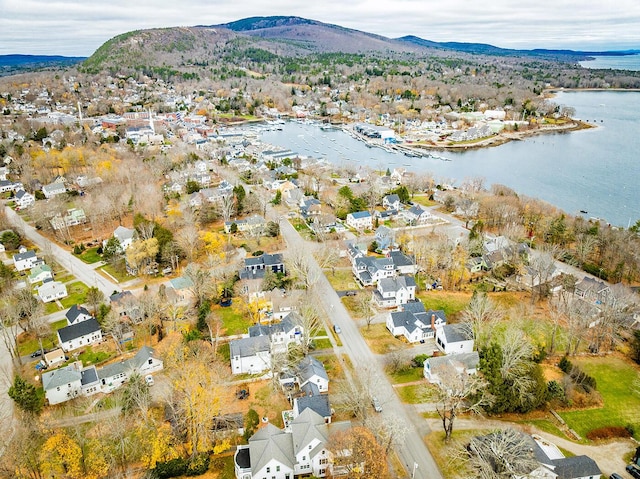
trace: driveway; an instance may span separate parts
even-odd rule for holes
[[[418,479],[438,479],[442,477],[429,451],[423,441],[423,436],[431,431],[425,421],[417,421],[411,407],[403,404],[393,390],[392,385],[382,371],[382,366],[377,356],[372,353],[359,332],[357,324],[351,318],[340,299],[321,270],[311,253],[312,249],[300,236],[288,221],[280,221],[280,229],[288,247],[301,250],[307,252],[307,258],[312,268],[317,274],[319,279],[315,286],[320,300],[320,305],[334,324],[338,325],[341,329],[342,350],[350,359],[355,369],[369,365],[374,365],[371,388],[376,390],[376,395],[382,404],[383,408],[382,414],[391,418],[398,417],[405,423],[408,429],[403,445],[397,448],[398,456],[411,475],[414,464],[418,465],[413,478]]]

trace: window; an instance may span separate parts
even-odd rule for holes
[[[322,458],[321,460],[320,458],[319,464],[322,465],[326,464],[328,463],[328,459],[326,458]]]
[[[309,451],[310,450],[312,449],[312,445],[310,444],[308,447]]]
[[[276,472],[280,472],[280,465],[277,465],[276,468]]]
[[[267,473],[270,473],[270,467],[267,467],[266,470]]]

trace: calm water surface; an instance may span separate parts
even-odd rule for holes
[[[294,122],[287,123],[282,131],[270,131],[262,134],[263,141],[291,149],[303,155],[323,157],[337,165],[349,165],[356,169],[363,166],[384,170],[399,167],[418,172],[430,172],[437,180],[460,185],[466,178],[483,177],[486,185],[504,184],[525,195],[542,199],[559,207],[571,214],[587,211],[586,216],[600,217],[615,225],[626,226],[640,218],[640,168],[638,164],[640,145],[640,92],[561,92],[554,99],[557,104],[574,106],[578,117],[598,127],[592,129],[567,133],[543,135],[494,147],[457,153],[449,152],[437,153],[452,159],[448,162],[430,158],[411,158],[377,148],[369,148],[363,143],[340,131],[322,131],[318,127]]]
[[[627,70],[640,71],[640,55],[628,55],[624,56],[602,56],[594,57],[594,60],[584,61],[578,62],[582,67],[590,69],[610,69]]]

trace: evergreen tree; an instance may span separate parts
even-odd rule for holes
[[[37,415],[42,411],[44,401],[42,396],[38,394],[35,386],[29,383],[17,374],[14,378],[14,383],[9,389],[8,394],[14,401],[21,410],[27,413]]]

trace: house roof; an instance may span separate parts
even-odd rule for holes
[[[36,258],[36,256],[35,251],[31,250],[28,250],[27,252],[14,254],[13,258],[15,263],[16,262],[21,261],[29,259]]]
[[[265,336],[258,336],[254,337],[244,338],[241,339],[230,341],[230,356],[250,357],[255,355],[259,352],[266,352],[270,351],[270,344],[269,337]]]
[[[193,287],[193,283],[191,279],[187,277],[182,276],[180,277],[174,278],[169,281],[169,285],[175,290],[180,290],[187,289]]]
[[[37,288],[38,293],[41,297],[50,294],[55,294],[59,291],[66,291],[66,287],[62,282],[50,280],[42,282],[44,283]]]
[[[98,375],[95,366],[89,366],[81,371],[81,382],[82,386],[85,386],[94,383],[98,381]]]
[[[355,219],[359,219],[370,218],[371,216],[372,215],[368,212],[370,211],[357,211],[359,212],[348,213]]]
[[[35,267],[31,269],[30,277],[35,277],[44,272],[48,272],[50,273],[52,272],[52,268],[50,266],[43,263],[43,264],[36,265]]]
[[[328,381],[329,379],[325,368],[323,364],[319,361],[313,357],[307,356],[301,360],[297,367],[298,367],[300,382],[303,383],[315,376],[318,376]]]
[[[297,404],[297,408],[300,414],[301,413],[308,408],[312,410],[322,417],[331,417],[331,410],[328,395],[320,395],[310,396],[306,396],[294,398],[294,402]]]
[[[599,468],[594,460],[587,456],[581,455],[582,456],[565,457],[565,458],[553,460],[554,472],[558,475],[558,479],[573,479],[596,476],[600,476],[602,472]]]
[[[300,324],[300,319],[298,314],[292,311],[279,322],[267,325],[259,324],[250,327],[248,331],[250,337],[267,336],[271,336],[278,333],[287,333],[291,331]]]
[[[399,196],[396,194],[389,194],[391,195],[387,195],[382,199],[387,203],[392,204],[400,201]]]
[[[118,292],[113,294],[109,297],[110,303],[116,303],[126,298],[130,298],[134,296],[133,295],[130,290],[124,290],[126,291]]]
[[[145,364],[148,359],[153,357],[154,350],[147,346],[143,346],[136,354],[134,357],[107,365],[98,370],[98,375],[100,379],[108,378],[126,372],[139,370],[141,366]]]
[[[463,324],[457,323],[459,324],[448,324],[442,327],[442,331],[445,336],[447,343],[452,343],[471,340],[473,339],[472,334],[467,326]]]
[[[479,361],[479,355],[477,351],[474,351],[469,353],[465,353],[428,358],[432,371],[437,369],[453,367],[457,369],[463,367],[467,370],[477,368]]]
[[[73,365],[69,365],[62,368],[57,369],[53,371],[48,371],[42,374],[42,383],[45,391],[69,384],[81,380],[81,373],[77,371]]]
[[[89,311],[82,306],[77,304],[75,304],[69,309],[65,315],[69,323],[73,324],[78,318],[80,315],[92,317]]]
[[[264,427],[258,430],[249,440],[249,446],[251,465],[252,471],[256,473],[264,468],[270,461],[274,460],[292,469],[295,463],[295,457],[291,435],[269,423]]]
[[[389,256],[392,260],[394,265],[396,268],[406,266],[411,266],[415,265],[415,261],[413,257],[405,254],[402,251],[397,250],[389,252]]]
[[[118,226],[115,230],[113,234],[113,236],[117,238],[121,243],[127,240],[133,239],[133,237],[135,233],[135,229],[130,229],[122,226]]]
[[[58,330],[59,337],[62,343],[67,342],[80,337],[94,333],[102,330],[96,319],[92,318],[91,319],[68,326],[62,328]]]
[[[378,289],[384,292],[396,292],[403,288],[407,289],[412,287],[415,288],[416,284],[415,279],[411,276],[399,276],[394,278],[382,278],[378,283]]]

